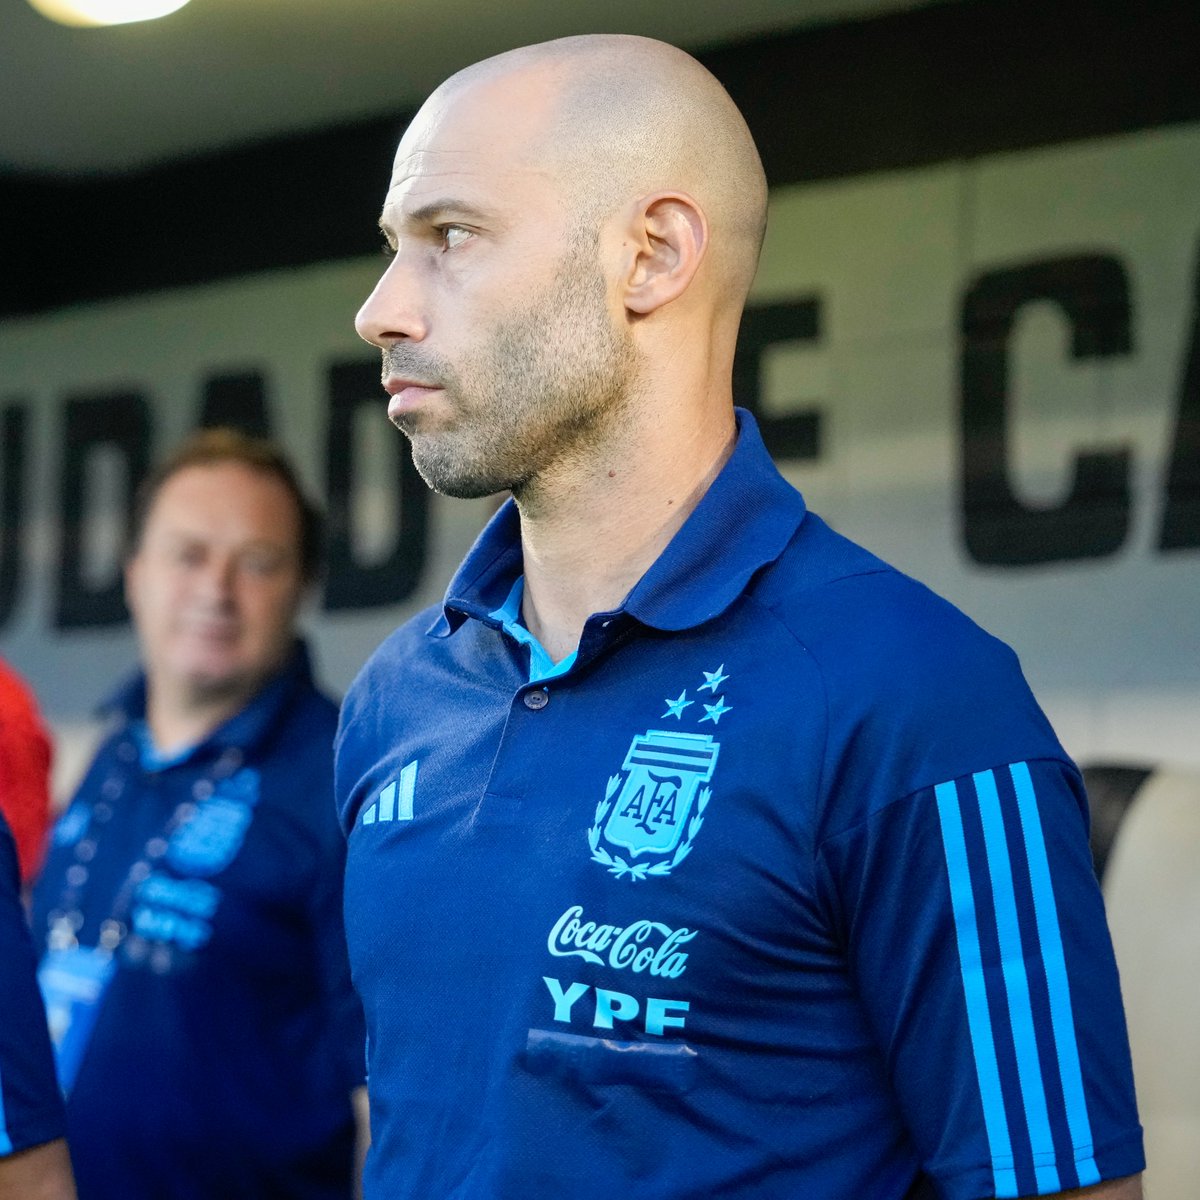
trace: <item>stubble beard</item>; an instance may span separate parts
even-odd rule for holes
[[[595,259],[595,243],[578,240],[560,264],[556,286],[532,304],[501,321],[476,357],[457,367],[408,343],[398,345],[384,352],[384,373],[422,379],[441,387],[451,412],[443,427],[424,429],[421,413],[399,417],[395,422],[410,439],[414,464],[426,483],[439,493],[458,498],[476,498],[510,490],[520,501],[551,468],[588,463],[624,417],[636,389],[639,358],[629,331],[614,327],[605,299],[605,283]]]

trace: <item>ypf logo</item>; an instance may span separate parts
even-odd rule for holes
[[[703,823],[703,815],[711,797],[711,789],[705,786],[713,777],[720,746],[711,736],[652,729],[633,738],[619,774],[609,777],[604,798],[596,807],[595,821],[587,836],[593,859],[619,878],[627,876],[634,880],[667,875],[686,858]],[[617,850],[628,851],[628,860]],[[633,862],[644,855],[647,861]]]

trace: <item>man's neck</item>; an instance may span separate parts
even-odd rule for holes
[[[576,469],[567,476],[539,481],[535,494],[520,499],[525,588],[522,613],[525,624],[556,662],[576,648],[586,620],[592,613],[616,609],[687,519],[730,455],[736,435],[731,408],[712,404],[710,415],[695,411],[685,423],[668,413],[651,414],[639,423],[626,426],[608,454],[594,457],[586,474]]]
[[[146,723],[156,751],[161,755],[168,756],[200,743],[226,721],[244,708],[251,696],[243,691],[212,697],[202,697],[174,694],[169,689],[148,684]]]

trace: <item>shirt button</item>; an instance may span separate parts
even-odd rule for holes
[[[549,702],[549,695],[547,690],[534,690],[525,693],[523,699],[525,706],[532,711],[538,711],[546,707]]]

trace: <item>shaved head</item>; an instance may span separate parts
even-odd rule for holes
[[[395,256],[355,321],[361,336],[381,349],[389,416],[410,438],[414,463],[432,487],[451,495],[476,496],[508,488],[526,511],[604,465],[605,478],[646,442],[646,423],[673,424],[696,442],[706,467],[733,434],[731,371],[741,313],[755,273],[765,222],[767,184],[744,118],[716,79],[690,56],[670,45],[638,37],[587,35],[514,50],[466,68],[437,88],[408,125],[397,150],[379,224]]]
[[[519,48],[469,66],[446,81],[430,98],[431,105],[452,100],[466,89],[498,86],[512,105],[505,82],[524,76],[549,93],[549,117],[533,112],[529,153],[558,175],[584,226],[592,226],[631,198],[676,189],[692,196],[709,222],[711,267],[721,295],[736,302],[739,311],[753,280],[766,223],[767,185],[760,158],[745,120],[719,81],[692,56],[667,43],[630,35],[584,35]]]

